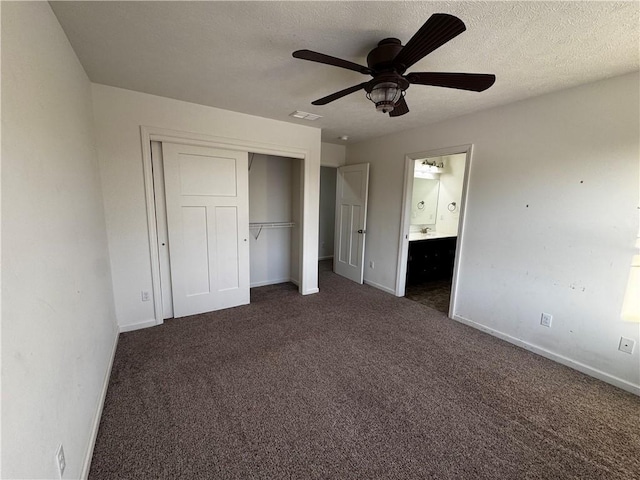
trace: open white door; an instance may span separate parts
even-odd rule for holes
[[[175,318],[241,305],[249,303],[249,297],[248,153],[168,143],[163,143],[163,153],[173,304]]]
[[[336,193],[336,214],[334,272],[362,285],[363,281],[367,205],[369,169],[369,163],[344,166],[337,169]]]

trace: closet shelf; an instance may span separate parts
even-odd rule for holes
[[[249,228],[253,230],[259,230],[255,235],[255,239],[257,240],[261,232],[264,228],[268,229],[275,228],[291,228],[295,226],[295,222],[253,222],[249,224]]]
[[[248,224],[251,229],[260,228],[290,228],[296,225],[294,222],[253,222]]]

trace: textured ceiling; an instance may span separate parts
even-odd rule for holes
[[[338,136],[349,135],[349,143],[407,129],[553,91],[639,70],[639,3],[629,2],[256,2],[50,2],[53,9],[87,73],[94,82],[275,119],[321,127],[324,141],[339,143]],[[415,85],[407,91],[406,99],[411,112],[395,119],[377,112],[361,91],[324,106],[312,106],[311,101],[371,78],[355,72],[292,58],[293,50],[310,49],[366,65],[366,54],[384,37],[398,37],[404,44],[434,12],[454,14],[464,21],[468,30],[414,65],[409,71],[428,71],[494,73],[498,79],[493,87],[482,93]],[[287,116],[296,109],[324,116],[312,123]]]

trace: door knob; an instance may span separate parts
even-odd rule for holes
[[[357,232],[357,233],[362,234],[366,234],[366,231],[361,229],[360,228]]]

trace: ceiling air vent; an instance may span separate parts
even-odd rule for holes
[[[302,119],[310,121],[314,121],[320,118],[322,118],[322,116],[306,112],[300,111],[294,111],[288,116],[291,116],[295,118]]]

